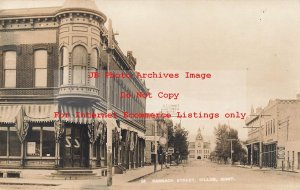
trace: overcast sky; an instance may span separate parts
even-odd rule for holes
[[[160,111],[163,104],[179,104],[181,112],[217,112],[221,114],[228,112],[245,112],[249,113],[251,106],[265,106],[269,100],[278,98],[287,99],[295,98],[300,91],[300,2],[291,0],[287,1],[235,1],[166,0],[162,1],[156,0],[96,0],[99,10],[112,19],[114,30],[121,34],[116,37],[123,51],[132,50],[134,55],[137,59],[137,70],[148,72],[188,72],[211,73],[213,77],[209,80],[189,79],[179,79],[169,80],[163,79],[147,80],[147,86],[154,95],[159,91],[180,93],[178,100],[169,101],[160,99],[156,97],[148,100],[147,111]],[[215,120],[191,119],[182,119],[182,125],[194,135],[200,126],[206,135],[212,135],[214,126],[220,123],[228,123],[238,130],[242,139],[247,138],[247,130],[242,128],[245,120],[220,118]],[[41,0],[0,0],[0,8],[32,7],[49,6],[62,6],[63,0],[45,1]]]

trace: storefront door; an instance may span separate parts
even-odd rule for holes
[[[64,161],[63,167],[88,167],[89,165],[89,144],[88,131],[86,126],[78,125],[73,125],[71,126],[67,126],[65,132],[64,153],[63,157]]]

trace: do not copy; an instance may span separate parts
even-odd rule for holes
[[[167,99],[171,100],[171,99],[175,100],[179,99],[179,93],[167,92],[162,92],[162,91],[157,93],[157,97],[163,99]],[[141,92],[136,92],[136,97],[139,98],[153,98],[153,97],[152,93],[148,92],[147,93]],[[123,98],[132,98],[132,95],[129,93],[125,92],[121,92],[120,97]]]

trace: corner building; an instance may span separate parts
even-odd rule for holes
[[[246,143],[248,151],[248,165],[259,165],[261,163],[261,167],[280,168],[286,170],[293,170],[300,169],[300,152],[299,145],[300,139],[299,126],[300,120],[299,116],[300,110],[300,95],[297,95],[296,99],[280,99],[270,100],[265,108],[258,107],[255,111],[252,107],[250,116],[246,119],[245,123],[248,129],[248,139]]]
[[[113,131],[112,144],[114,172],[144,166],[145,128],[145,119],[129,119],[123,118],[123,112],[138,113],[145,112],[146,99],[135,97],[136,92],[148,92],[144,82],[135,77],[136,60],[130,51],[125,56],[113,37],[113,49],[110,57],[106,51],[108,44],[108,32],[104,25],[107,19],[105,15],[97,9],[95,2],[91,0],[66,0],[61,7],[6,10],[0,10],[0,110],[0,166],[12,168],[95,168],[106,167],[107,122],[105,118],[99,118],[75,117],[76,112],[87,113],[107,113],[107,79],[103,76],[107,69],[108,58],[110,58],[109,72],[122,72],[130,74],[134,77],[127,79],[110,79],[110,98],[112,105],[112,111],[118,115],[112,120]],[[97,78],[89,78],[89,72],[99,72],[101,77]],[[121,92],[126,92],[132,95],[131,99],[120,98]],[[55,112],[61,113],[58,118],[53,116]],[[69,113],[70,117],[65,117],[65,113]]]

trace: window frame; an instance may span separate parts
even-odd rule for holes
[[[4,51],[3,54],[3,88],[16,88],[17,86],[17,51],[15,50],[6,50],[8,51]],[[9,52],[14,52],[15,54],[15,67],[14,69],[10,68],[7,69],[6,63],[7,59],[6,61],[6,54]],[[14,86],[6,86],[6,82],[7,80],[6,78],[7,74],[6,76],[6,71],[15,71],[15,82]]]
[[[33,56],[34,74],[34,87],[37,88],[47,88],[48,86],[48,61],[49,57],[47,49],[36,49],[35,51],[34,49]],[[46,63],[45,68],[42,68],[38,67],[37,69],[36,60],[36,53],[38,52],[42,52],[46,53],[46,57],[44,61],[46,61]],[[37,86],[37,70],[46,70],[46,74],[45,78],[42,79],[47,81],[45,81],[45,85]]]

